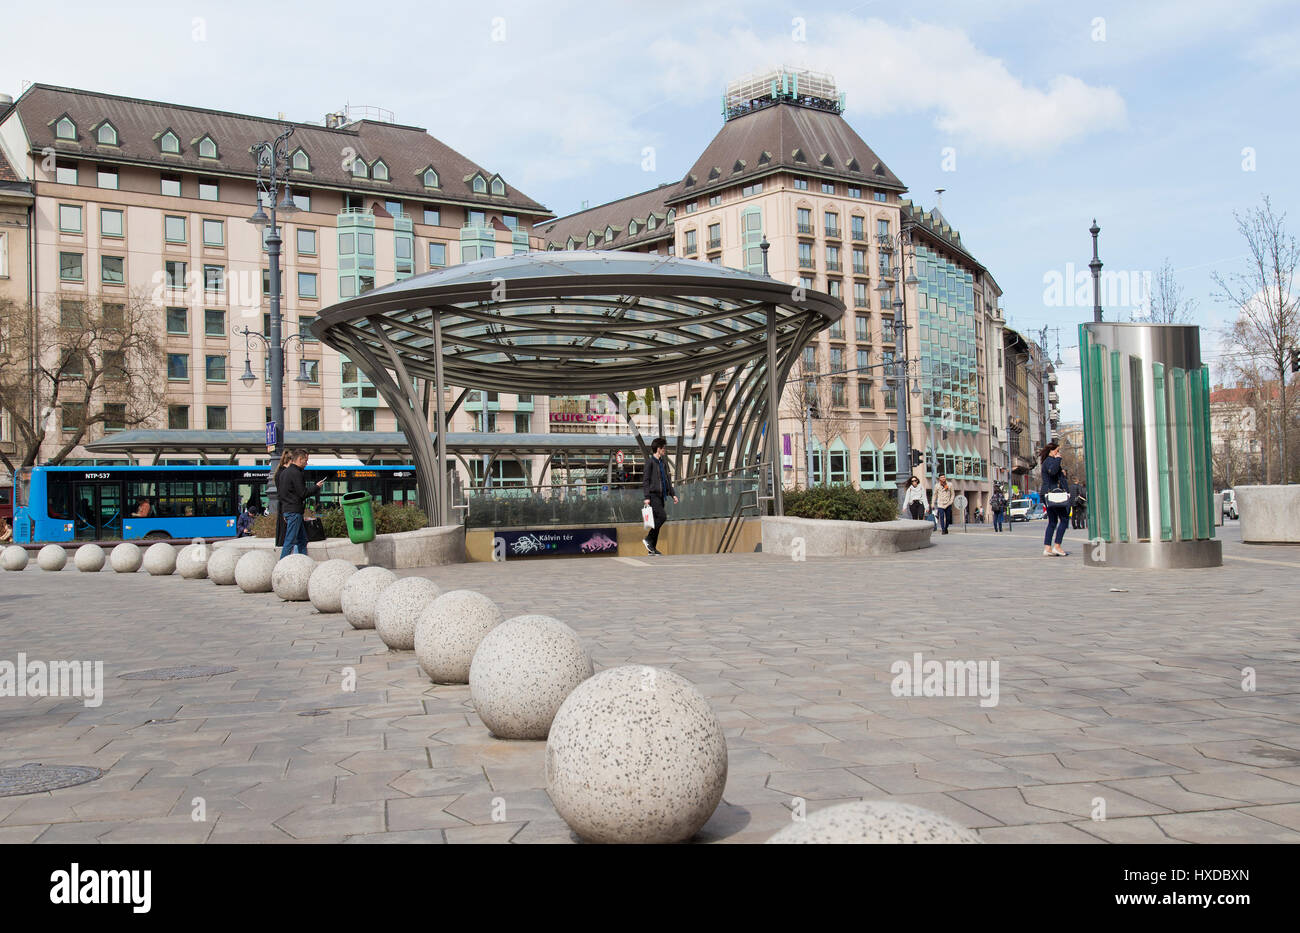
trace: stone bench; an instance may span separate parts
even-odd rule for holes
[[[378,535],[374,541],[364,544],[354,544],[347,538],[331,538],[318,542],[308,542],[308,555],[315,560],[343,559],[360,566],[378,566],[390,569],[399,569],[465,562],[465,529],[460,524],[420,529],[408,532]],[[213,546],[240,550],[276,548],[272,538],[250,537],[214,542]]]
[[[1263,544],[1300,544],[1300,485],[1256,485],[1234,487],[1236,497],[1242,541],[1246,543]]]
[[[785,516],[765,516],[761,519],[762,553],[791,557],[795,539],[802,538],[805,557],[875,556],[913,550],[933,546],[931,535],[934,529],[931,522],[905,519],[873,523],[810,519]]]

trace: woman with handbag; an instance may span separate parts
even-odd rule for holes
[[[1040,452],[1042,479],[1041,494],[1046,510],[1047,525],[1044,538],[1044,556],[1068,556],[1061,545],[1068,524],[1071,500],[1066,474],[1062,467],[1058,442],[1051,442]]]
[[[927,504],[925,492],[918,477],[911,477],[907,486],[904,502],[904,508],[913,520],[921,520],[926,510]]]

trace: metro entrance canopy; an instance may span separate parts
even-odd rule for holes
[[[845,307],[838,300],[768,278],[705,262],[624,252],[550,251],[487,259],[415,276],[324,309],[311,328],[314,335],[358,364],[394,412],[410,444],[426,510],[445,524],[448,504],[437,464],[447,460],[446,437],[429,431],[431,399],[436,407],[434,425],[445,423],[472,389],[551,395],[604,394],[616,401],[619,392],[652,388],[658,406],[661,385],[684,384],[681,399],[700,387],[705,404],[695,444],[680,436],[672,452],[678,475],[688,478],[698,471],[732,468],[760,461],[777,462],[775,430],[764,433],[769,412],[778,410],[780,389],[800,349],[814,333],[842,317]],[[444,390],[449,384],[463,388],[449,409],[444,411]],[[646,442],[629,419],[629,425],[644,450]],[[771,493],[779,506],[779,481]]]

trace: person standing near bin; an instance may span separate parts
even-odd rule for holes
[[[643,478],[643,492],[645,505],[651,506],[655,526],[649,530],[642,543],[646,548],[649,556],[662,556],[656,547],[660,532],[667,519],[665,508],[666,497],[671,496],[675,504],[679,501],[671,480],[671,470],[666,458],[666,438],[658,437],[651,442],[651,457],[645,466]]]
[[[305,477],[305,469],[309,457],[305,450],[298,449],[291,452],[289,464],[278,471],[275,480],[281,514],[285,515],[285,528],[284,543],[280,555],[281,559],[294,553],[307,554],[307,534],[303,522],[303,513],[306,499],[319,493],[324,479],[308,486]]]

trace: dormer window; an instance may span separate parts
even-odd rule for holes
[[[666,218],[666,222],[671,225],[675,222],[675,218],[676,212],[675,208],[670,208],[667,213]]]
[[[439,177],[437,172],[431,166],[423,172],[423,186],[430,188],[435,188],[439,187]]]
[[[588,235],[587,240],[587,246],[590,248],[594,247],[596,240],[596,235],[594,231],[590,231]]]
[[[366,162],[362,159],[358,158],[354,158],[352,165],[352,173],[354,177],[361,178],[365,178],[369,177],[369,168]]]
[[[571,251],[575,249],[577,242],[571,234],[567,240],[566,245],[566,249]]]
[[[486,193],[487,189],[487,185],[485,179],[480,175],[477,174],[473,176],[472,183],[472,189],[474,193]]]
[[[806,163],[807,161],[806,157],[801,148],[795,148],[792,153],[792,157],[795,162]]]
[[[504,196],[506,192],[503,180],[499,176],[493,178],[491,182],[491,194],[494,196]]]
[[[389,181],[389,171],[387,165],[381,160],[377,160],[372,169],[371,175],[373,179],[383,181]]]
[[[98,144],[114,146],[118,145],[118,134],[114,126],[110,123],[106,121],[99,126],[96,136]]]
[[[179,154],[180,150],[179,139],[175,133],[169,129],[160,136],[159,141],[160,151],[164,153]]]
[[[77,140],[77,131],[75,123],[66,115],[58,120],[55,126],[56,137],[60,139]]]
[[[615,234],[612,226],[607,226],[605,230],[604,237],[605,242],[607,243],[611,242],[614,238]]]
[[[217,145],[213,139],[209,136],[204,136],[199,140],[198,147],[198,153],[201,158],[214,159],[218,159],[218,150]]]
[[[629,222],[628,232],[630,236],[635,236],[637,233],[639,228],[637,223],[634,219]]]
[[[648,230],[652,231],[656,228],[657,222],[656,216],[653,213],[648,216],[646,225]]]
[[[293,153],[292,160],[292,169],[299,171],[311,171],[310,159],[307,153],[303,149],[299,148]]]

